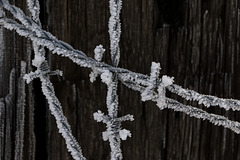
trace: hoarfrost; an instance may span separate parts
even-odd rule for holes
[[[102,82],[109,86],[112,81],[112,74],[109,70],[105,70],[101,75],[101,78]]]
[[[103,132],[103,140],[109,140],[111,151],[111,159],[122,159],[122,155],[120,146],[121,140],[126,140],[127,136],[131,136],[130,131],[121,128],[121,122],[128,120],[133,120],[133,115],[128,115],[118,118],[118,97],[117,92],[118,80],[122,81],[128,87],[141,92],[142,101],[152,100],[157,102],[157,106],[161,109],[168,108],[185,113],[191,116],[205,120],[206,119],[216,125],[221,125],[232,130],[237,133],[240,133],[240,123],[229,120],[225,117],[208,113],[200,109],[184,105],[172,99],[166,98],[166,89],[173,93],[179,95],[187,100],[193,100],[207,107],[218,105],[225,109],[240,110],[240,101],[229,99],[224,99],[212,96],[204,95],[198,93],[181,87],[177,85],[173,84],[174,79],[165,75],[159,80],[160,68],[160,63],[152,62],[150,77],[142,74],[132,72],[121,68],[117,68],[120,57],[120,50],[119,46],[121,31],[120,14],[122,6],[122,1],[110,0],[109,5],[111,15],[109,19],[110,48],[111,52],[112,66],[101,62],[105,49],[100,45],[95,48],[95,60],[86,56],[82,51],[75,50],[69,45],[59,40],[48,32],[42,30],[39,18],[39,4],[37,0],[27,0],[29,9],[32,15],[32,19],[28,17],[18,8],[12,5],[6,0],[0,0],[0,5],[4,8],[12,13],[15,18],[19,20],[22,24],[2,16],[0,22],[4,27],[15,31],[20,35],[30,38],[33,43],[35,56],[32,64],[37,67],[37,70],[24,76],[28,83],[35,78],[40,78],[42,85],[42,90],[48,101],[50,109],[56,120],[59,131],[65,139],[68,150],[74,159],[85,159],[82,154],[81,148],[72,134],[70,126],[63,114],[61,105],[55,95],[54,89],[49,79],[50,75],[62,74],[62,71],[50,71],[50,68],[45,59],[45,55],[44,46],[54,53],[70,59],[75,63],[83,67],[91,68],[93,71],[90,75],[90,81],[93,82],[100,73],[101,79],[108,87],[107,99],[108,115],[104,115],[101,111],[94,113],[94,119],[98,122],[102,122],[107,124],[107,131]],[[6,101],[8,105],[10,103],[9,98],[13,88],[10,87],[10,93]],[[1,55],[0,61],[3,60]]]
[[[102,132],[102,137],[104,141],[107,141],[109,138],[113,133],[114,132],[108,131],[104,131],[106,132]]]
[[[173,84],[174,81],[174,77],[169,77],[165,75],[163,76],[162,77],[162,84],[166,87]]]
[[[100,62],[102,60],[103,54],[105,51],[105,50],[102,45],[100,45],[96,47],[94,51],[95,54],[94,57],[97,62]],[[89,76],[90,78],[90,82],[94,83],[93,82],[97,79],[95,78],[101,73],[98,69],[94,67],[92,72],[91,72]]]
[[[119,133],[120,137],[122,140],[126,140],[128,138],[126,137],[131,137],[131,134],[129,130],[123,129],[124,130],[120,130]]]
[[[95,55],[94,56],[95,60],[99,62],[102,60],[103,55],[105,51],[105,50],[102,45],[98,45],[100,46],[97,46],[94,50]]]
[[[99,122],[103,121],[103,117],[104,115],[99,109],[97,113],[96,111],[94,114],[94,121],[95,119],[98,123]]]
[[[32,61],[32,64],[37,67],[38,67],[45,61],[45,57],[41,56],[43,55],[37,55],[37,53]]]
[[[166,91],[165,87],[162,87],[161,84],[158,88],[158,97],[156,101],[157,101],[157,105],[160,109],[164,109],[166,105]]]
[[[150,78],[150,82],[144,91],[141,93],[142,101],[146,101],[151,100],[157,98],[153,93],[154,88],[156,87],[157,79],[159,77],[161,66],[160,68],[160,63],[152,62],[151,69]]]

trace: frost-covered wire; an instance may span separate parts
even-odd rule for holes
[[[121,139],[125,140],[127,136],[131,136],[130,131],[121,128],[121,122],[127,120],[132,120],[130,115],[121,117],[117,117],[118,104],[117,85],[119,80],[125,85],[134,90],[139,91],[142,95],[142,101],[149,100],[155,101],[160,109],[167,108],[182,112],[194,117],[208,120],[216,125],[220,125],[230,129],[237,133],[240,133],[239,123],[229,120],[222,116],[208,113],[200,109],[191,106],[187,106],[180,103],[165,96],[166,89],[188,100],[198,101],[199,104],[202,104],[207,107],[212,106],[219,106],[225,109],[240,110],[240,101],[236,100],[219,98],[214,96],[203,95],[191,90],[185,89],[173,83],[173,79],[167,76],[163,76],[159,78],[160,65],[156,63],[152,65],[152,71],[150,76],[144,75],[139,73],[135,73],[126,69],[120,68],[117,67],[120,57],[120,52],[119,45],[121,30],[120,19],[119,17],[122,5],[122,0],[109,0],[110,11],[111,15],[109,21],[110,47],[111,51],[112,65],[101,62],[103,49],[96,48],[95,59],[88,57],[81,51],[76,50],[69,45],[59,40],[50,33],[42,29],[39,19],[39,3],[35,0],[32,1],[28,0],[28,5],[32,14],[32,18],[27,17],[22,11],[22,10],[12,5],[6,0],[0,0],[0,5],[12,13],[15,18],[19,20],[22,24],[20,24],[13,20],[3,17],[0,18],[0,22],[5,28],[16,31],[19,35],[30,38],[33,42],[34,45],[35,57],[32,64],[39,69],[25,77],[28,81],[40,77],[42,84],[43,91],[47,98],[52,113],[56,118],[59,129],[66,141],[68,149],[70,150],[73,157],[83,159],[80,146],[72,135],[70,127],[62,113],[61,105],[55,96],[54,90],[51,83],[48,78],[49,75],[61,74],[59,71],[51,71],[47,66],[42,66],[46,61],[44,56],[45,54],[43,46],[47,48],[54,53],[62,56],[67,57],[80,66],[89,68],[93,70],[91,82],[95,80],[96,76],[100,75],[103,82],[107,84],[108,88],[107,101],[108,115],[104,115],[101,111],[95,113],[94,118],[99,122],[107,123],[107,131],[103,133],[103,140],[109,140],[112,152],[111,153],[112,159],[122,159],[122,156],[120,146]],[[153,90],[157,89],[157,93]]]
[[[51,75],[62,75],[62,72],[58,70],[54,71],[50,71],[50,68],[46,60],[44,47],[33,41],[34,57],[32,61],[33,66],[37,67],[37,70],[34,72],[29,72],[31,73],[25,75],[23,79],[26,79],[28,83],[35,78],[40,78],[42,87],[42,91],[46,98],[48,102],[51,113],[55,118],[56,120],[57,126],[64,139],[65,139],[68,151],[69,151],[74,159],[79,160],[85,160],[85,158],[82,154],[82,151],[80,146],[73,135],[69,124],[66,118],[63,114],[63,111],[60,103],[55,94],[53,85],[52,84],[49,79],[50,74]],[[40,6],[38,0],[27,0],[28,7],[32,16],[33,20],[41,27],[41,23],[39,17]]]
[[[69,123],[68,123],[66,118],[63,114],[62,108],[60,103],[55,94],[53,86],[49,79],[44,76],[40,76],[40,78],[42,85],[42,89],[43,93],[47,99],[51,113],[55,118],[56,120],[57,126],[60,132],[64,138],[65,139],[68,151],[71,153],[72,157],[76,160],[85,160],[85,157],[83,157],[81,148],[80,146],[72,134],[72,132]]]
[[[0,5],[1,5],[7,10],[12,13],[13,16],[17,19],[25,26],[28,28],[31,28],[35,33],[36,31],[36,34],[40,35],[39,30],[41,30],[41,27],[36,23],[38,22],[36,22],[30,18],[26,16],[25,15],[22,10],[15,6],[10,4],[8,0],[0,0]],[[35,16],[39,16],[37,15],[32,15]],[[31,8],[30,8],[31,10],[33,9]],[[36,5],[35,8],[37,7]]]
[[[44,61],[40,66],[35,72],[29,72],[31,73],[25,75],[23,79],[26,79],[28,83],[35,78],[40,78],[42,87],[42,91],[48,102],[51,113],[55,118],[56,120],[57,126],[64,139],[65,139],[68,151],[69,151],[74,159],[79,160],[85,160],[85,159],[82,154],[82,151],[80,146],[72,134],[72,132],[69,123],[68,123],[66,118],[63,114],[63,111],[60,103],[58,99],[55,94],[54,88],[52,84],[49,79],[49,75],[57,74],[61,74],[62,73],[51,71],[47,66],[47,61]]]
[[[238,134],[240,133],[240,123],[235,121],[232,121],[227,118],[223,116],[218,115],[209,113],[200,109],[191,106],[187,106],[182,104],[175,100],[167,98],[167,108],[172,109],[175,111],[182,112],[193,117],[205,120],[207,120],[214,124],[214,125],[223,126],[223,127],[231,129],[233,131]]]
[[[176,94],[186,99],[187,100],[198,101],[199,104],[202,104],[207,107],[214,106],[218,106],[225,109],[226,110],[232,109],[233,111],[238,110],[236,111],[240,111],[240,101],[232,99],[226,99],[220,98],[213,96],[201,94],[196,92],[192,90],[185,89],[178,85],[174,84],[167,87],[167,89],[171,92]]]
[[[124,121],[129,121],[127,120],[133,121],[134,119],[132,115],[128,115],[130,114],[124,116],[115,118],[108,115],[104,115],[99,109],[97,113],[96,111],[94,114],[94,119],[98,122],[102,122],[106,124],[107,126],[107,130],[102,133],[103,139],[105,141],[109,140],[110,144],[111,152],[111,159],[118,160],[123,158],[121,148],[120,149],[121,140],[125,140],[128,138],[126,137],[131,137],[131,134],[129,130],[123,129],[122,130],[121,123]]]
[[[113,65],[113,66],[117,66],[119,62],[120,58],[120,50],[119,46],[121,31],[120,14],[122,7],[122,0],[111,0],[109,1],[110,15],[111,15],[109,19],[108,28],[109,26],[110,43],[111,57]]]
[[[5,17],[1,17],[0,22],[4,27],[11,30],[15,30],[19,35],[30,38],[33,41],[40,45],[47,47],[51,51],[65,57],[67,57],[80,66],[95,69],[97,68],[100,71],[104,71],[108,70],[113,73],[118,73],[118,78],[122,83],[135,90],[136,90],[140,87],[141,88],[148,86],[151,84],[149,76],[138,73],[135,73],[126,69],[115,67],[102,62],[98,62],[91,58],[86,56],[82,51],[78,51],[74,49],[69,45],[61,41],[52,38],[51,34],[41,29],[42,33],[40,37],[35,34],[32,30],[20,24],[13,20],[9,19]],[[238,100],[230,99],[225,99],[207,95],[203,95],[191,90],[185,89],[175,84],[170,85],[165,88],[170,91],[179,95],[188,100],[197,100],[202,103],[206,106],[219,106],[226,109],[226,110],[230,109],[235,110],[240,110],[240,103]],[[157,79],[157,85],[159,86],[161,82],[161,79]],[[193,98],[197,96],[199,98]]]
[[[218,115],[209,113],[201,109],[190,106],[187,106],[175,100],[169,98],[165,98],[166,102],[165,108],[173,109],[175,111],[182,112],[187,114],[193,117],[205,120],[205,119],[216,125],[222,126],[226,128],[228,128],[235,132],[235,133],[240,134],[240,123],[235,121],[232,121],[227,118],[223,116]],[[137,85],[133,83],[125,81],[123,84],[134,90],[141,92],[145,90],[145,88],[139,85]],[[158,97],[159,91],[157,94],[155,91],[151,91],[150,95],[154,95],[154,97]],[[155,98],[151,100],[154,101],[158,104],[159,98]],[[172,82],[168,79],[167,78],[166,84],[170,84]],[[161,109],[164,109],[160,106],[157,106]],[[171,86],[174,84],[170,85]]]
[[[118,74],[109,70],[102,70],[102,73],[93,67],[93,71],[90,75],[90,81],[95,80],[97,75],[101,73],[101,78],[103,82],[107,85],[107,95],[106,102],[108,110],[108,116],[106,116],[100,111],[94,113],[94,118],[96,121],[106,123],[107,127],[106,131],[102,133],[103,135],[103,140],[105,141],[109,140],[111,151],[111,160],[120,160],[123,158],[121,148],[121,140],[126,140],[127,137],[131,137],[131,132],[125,129],[121,129],[121,122],[128,120],[133,120],[133,116],[128,115],[118,118],[118,96],[117,92],[118,84]],[[110,0],[109,3],[110,12],[109,25],[110,46],[112,63],[113,67],[117,67],[120,57],[120,50],[119,46],[121,30],[120,17],[120,13],[122,5],[122,0]],[[99,48],[101,47],[95,49],[95,59],[99,62],[101,61],[103,49]]]
[[[94,50],[94,58],[97,62],[101,62],[103,55],[105,51],[105,50],[102,45],[98,45]],[[90,76],[90,80],[92,83],[96,80],[97,76],[101,74],[101,71],[100,71],[96,68],[90,73],[89,78]]]
[[[41,31],[41,36],[37,35],[32,28],[28,28],[12,20],[5,17],[1,17],[0,22],[4,27],[11,30],[15,30],[19,35],[30,38],[33,41],[39,45],[45,46],[51,51],[65,57],[67,57],[80,66],[89,68],[93,69],[97,69],[101,71],[108,70],[114,73],[117,73],[120,80],[123,81],[131,81],[136,84],[145,86],[149,86],[150,83],[151,85],[150,78],[147,76],[139,73],[135,73],[130,71],[126,69],[114,67],[105,63],[97,61],[91,58],[86,56],[82,51],[75,50],[69,45],[63,42],[58,40],[50,33],[38,27],[40,33]],[[240,102],[236,100],[230,99],[224,99],[212,96],[202,95],[191,90],[185,89],[175,84],[173,84],[166,87],[169,91],[177,94],[188,100],[194,100],[199,101],[199,103],[204,105],[208,107],[209,106],[215,106],[219,105],[221,107],[226,109],[226,110],[230,109],[235,110],[240,110]],[[19,18],[20,21],[28,21],[29,24],[34,22],[28,17],[18,8],[9,4],[7,0],[0,0],[0,5],[9,10],[10,6],[13,7],[15,12],[11,12],[16,18],[19,14],[23,18]],[[162,82],[157,78],[157,83],[158,85]]]
[[[117,92],[118,84],[118,75],[115,73],[109,73],[110,76],[107,79],[108,79],[109,83],[107,85],[107,100],[106,100],[108,111],[108,115],[110,120],[106,122],[107,127],[107,131],[103,132],[103,139],[105,140],[109,140],[111,151],[111,160],[120,160],[123,158],[121,148],[121,139],[125,141],[127,136],[131,137],[130,131],[126,130],[121,130],[121,123],[122,121],[117,120],[118,116],[118,96]],[[120,56],[120,49],[119,45],[121,32],[120,15],[122,4],[122,0],[109,0],[110,17],[108,22],[110,41],[110,45],[112,64],[115,67],[117,67],[119,62]],[[104,73],[101,76],[102,80],[105,78],[104,82],[106,79],[103,75]]]
[[[38,0],[27,0],[27,2],[28,8],[34,21],[37,22],[38,25],[41,25],[39,17],[40,11],[40,5]]]
[[[159,76],[161,67],[160,68],[160,63],[158,63],[152,62],[151,69],[150,78],[150,82],[151,82],[141,94],[141,97],[142,101],[147,101],[155,98],[154,95],[150,94],[152,93],[151,91],[155,89],[157,84],[157,81],[156,81]]]
[[[34,32],[13,20],[3,17],[1,18],[0,19],[0,23],[6,28],[10,30],[14,30],[20,35],[29,38],[33,41],[40,45],[47,47],[53,53],[55,53],[64,57],[68,57],[70,59],[75,63],[83,67],[94,69],[92,70],[97,69],[101,72],[104,72],[105,70],[109,70],[110,72],[117,73],[119,78],[122,80],[129,80],[134,82],[135,83],[146,86],[146,85],[150,84],[149,77],[145,75],[139,73],[135,73],[126,69],[111,66],[111,65],[101,62],[99,62],[91,58],[86,56],[82,51],[78,51],[74,49],[69,45],[61,41],[49,38],[47,34],[41,35],[43,36],[38,37]],[[43,30],[42,30],[43,33],[49,33]],[[158,83],[160,83],[159,79],[158,78]]]

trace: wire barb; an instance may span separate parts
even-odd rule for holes
[[[183,88],[173,83],[173,77],[169,77],[164,74],[160,79],[160,63],[152,62],[151,72],[150,76],[145,75],[133,72],[129,70],[117,67],[120,59],[120,49],[119,45],[121,32],[120,14],[122,6],[122,0],[110,0],[109,3],[110,12],[109,25],[110,45],[112,65],[101,62],[103,54],[105,51],[101,45],[97,46],[94,51],[95,53],[94,59],[87,56],[81,51],[76,50],[68,44],[59,40],[50,33],[42,29],[39,17],[40,6],[38,0],[27,0],[28,6],[31,14],[31,18],[25,15],[22,10],[11,4],[6,0],[0,0],[0,5],[12,14],[19,22],[5,17],[0,17],[0,22],[2,26],[10,30],[14,30],[20,35],[29,38],[33,43],[35,56],[32,62],[33,66],[37,67],[37,70],[24,76],[28,83],[35,78],[40,78],[42,85],[42,90],[48,101],[50,109],[56,120],[59,131],[65,139],[67,147],[73,158],[84,160],[80,146],[73,136],[69,125],[66,118],[63,114],[61,105],[56,96],[52,84],[49,79],[49,75],[62,75],[61,70],[51,71],[45,57],[45,47],[51,51],[51,53],[67,57],[75,63],[82,67],[86,67],[92,69],[90,76],[90,82],[95,81],[96,77],[100,75],[102,82],[106,84],[108,88],[107,99],[108,115],[104,115],[101,111],[94,113],[94,119],[98,122],[104,122],[107,126],[107,130],[103,134],[103,140],[109,140],[111,149],[111,160],[120,160],[123,158],[120,146],[121,140],[126,140],[127,137],[131,137],[130,131],[121,128],[121,123],[128,120],[133,121],[133,116],[129,115],[118,117],[118,97],[117,92],[118,80],[128,87],[141,93],[142,101],[150,100],[156,102],[158,107],[162,109],[166,108],[185,113],[196,118],[209,120],[213,124],[222,126],[230,129],[236,133],[240,134],[240,122],[232,121],[225,117],[209,113],[200,109],[182,104],[175,100],[166,97],[166,90],[176,94],[187,100],[195,101],[207,107],[214,106],[218,106],[226,110],[230,109],[240,111],[240,101],[231,99],[225,99],[207,95],[203,95],[194,91]]]

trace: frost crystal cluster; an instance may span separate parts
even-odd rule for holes
[[[75,160],[84,160],[85,158],[82,153],[81,147],[72,134],[71,128],[66,118],[63,114],[63,110],[59,101],[55,94],[53,86],[48,77],[52,75],[62,75],[61,70],[51,71],[45,56],[44,46],[52,53],[68,58],[78,65],[84,67],[92,69],[90,76],[90,81],[94,82],[99,75],[102,81],[108,87],[106,102],[108,113],[106,114],[99,110],[93,114],[94,119],[98,122],[106,123],[106,130],[102,134],[103,141],[109,141],[111,150],[111,160],[121,160],[123,157],[121,149],[121,140],[125,140],[131,136],[131,132],[121,127],[122,122],[127,121],[134,121],[133,115],[118,116],[118,99],[117,90],[119,81],[128,87],[132,89],[140,92],[142,101],[154,101],[160,109],[168,108],[179,112],[183,112],[189,115],[200,119],[207,120],[216,125],[220,125],[240,134],[240,123],[219,115],[207,113],[207,112],[195,107],[185,105],[175,100],[166,97],[166,90],[178,95],[187,100],[195,101],[207,107],[214,106],[218,106],[228,110],[230,109],[240,111],[240,101],[231,99],[224,99],[213,96],[203,95],[191,90],[185,89],[175,84],[173,78],[163,75],[160,79],[160,63],[152,62],[151,71],[150,76],[145,75],[117,67],[120,59],[120,49],[119,45],[121,32],[120,14],[122,6],[122,0],[109,0],[110,15],[109,24],[110,45],[112,65],[101,62],[105,50],[102,45],[97,46],[94,51],[95,54],[94,59],[87,56],[81,51],[76,50],[66,43],[59,40],[50,33],[42,29],[39,17],[40,8],[38,0],[27,0],[27,5],[32,17],[26,16],[23,11],[15,6],[10,4],[8,0],[0,0],[0,6],[11,13],[15,19],[11,19],[4,16],[0,18],[0,24],[6,28],[15,31],[20,35],[30,39],[32,41],[33,49],[35,54],[31,64],[38,68],[33,72],[25,74],[24,78],[28,84],[35,78],[41,79],[42,91],[48,102],[50,111],[55,118],[59,130],[66,142],[67,149]],[[0,105],[0,113],[2,113]]]

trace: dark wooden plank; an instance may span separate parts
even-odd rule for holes
[[[237,70],[239,66],[239,2],[234,0],[228,1],[222,0],[217,2],[213,1],[195,0],[170,1],[158,0],[132,0],[123,2],[123,11],[121,15],[122,28],[121,45],[121,55],[120,66],[138,72],[149,74],[152,61],[161,62],[162,69],[161,73],[175,77],[175,82],[185,87],[204,93],[228,98],[232,97],[240,99],[237,89],[239,85]],[[123,123],[123,126],[131,130],[133,137],[122,143],[125,159],[232,159],[240,157],[235,148],[239,145],[239,136],[226,129],[221,128],[204,121],[188,117],[183,113],[178,113],[168,110],[160,111],[154,104],[149,102],[143,103],[138,93],[120,85],[119,90],[120,107],[119,114],[124,115],[129,113],[135,115],[135,121]],[[109,159],[109,148],[107,142],[101,142],[101,132],[105,130],[104,125],[93,121],[92,114],[99,109],[106,111],[105,99],[106,87],[98,81],[90,85],[88,76],[89,70],[79,68],[67,60],[61,60],[57,56],[52,56],[51,60],[53,68],[61,68],[64,72],[63,80],[56,82],[57,92],[63,105],[67,117],[72,125],[73,130],[83,148],[84,155],[89,159]],[[103,61],[110,63],[108,42],[107,21],[109,16],[108,9],[108,1],[62,0],[58,1],[48,0],[48,28],[61,39],[68,42],[76,48],[84,51],[88,56],[93,56],[93,51],[96,45],[102,44],[107,50]],[[57,129],[51,131],[52,151],[51,157],[55,159],[67,159],[63,156],[55,156],[64,153],[54,153],[58,150],[65,151],[62,140],[57,134]],[[216,107],[212,107],[206,111],[220,114],[238,120],[238,112],[225,111]],[[189,103],[198,107],[196,103]],[[178,97],[171,95],[173,97],[179,99]]]
[[[161,63],[162,69],[160,73],[175,77],[175,83],[202,93],[228,98],[240,99],[240,77],[238,73],[240,58],[239,54],[240,42],[240,2],[236,0],[220,0],[216,1],[196,0],[132,0],[128,1],[124,0],[121,18],[122,27],[120,67],[126,68],[134,71],[149,74],[152,61]],[[59,133],[54,119],[50,114],[47,106],[42,95],[39,81],[35,81],[23,90],[21,69],[28,73],[31,69],[31,43],[25,39],[12,32],[0,29],[0,36],[3,42],[0,49],[0,134],[0,159],[46,159],[63,160],[72,159],[65,146],[65,142]],[[124,159],[150,160],[159,159],[200,160],[204,159],[219,160],[233,160],[240,159],[239,147],[240,143],[240,136],[228,130],[214,125],[208,122],[189,117],[183,113],[177,113],[171,110],[159,110],[153,102],[141,102],[140,94],[120,84],[118,89],[119,97],[119,115],[133,114],[135,119],[133,122],[124,122],[123,127],[132,131],[132,137],[122,142],[122,147]],[[99,109],[106,113],[106,86],[100,82],[99,78],[92,84],[89,79],[90,70],[78,67],[69,60],[55,55],[47,54],[52,69],[60,69],[65,74],[60,79],[56,77],[52,78],[57,96],[62,104],[64,112],[72,127],[73,134],[78,140],[87,159],[109,159],[109,143],[102,140],[102,133],[106,128],[104,124],[95,122],[92,114]],[[102,44],[106,50],[103,60],[110,64],[108,25],[109,12],[108,5],[108,0],[42,0],[41,5],[41,17],[43,28],[48,30],[62,40],[83,51],[89,56],[93,57],[93,51],[97,44]],[[194,103],[184,101],[177,96],[167,93],[171,97],[180,101],[203,109],[209,112],[224,115],[230,119],[240,121],[239,112],[226,111],[217,107],[211,107],[207,109]],[[15,68],[13,91],[9,90],[10,73]],[[26,1],[16,1],[15,3],[26,11]],[[23,100],[25,104],[19,105]],[[25,63],[27,68],[22,68]],[[13,93],[10,97],[9,92]]]

